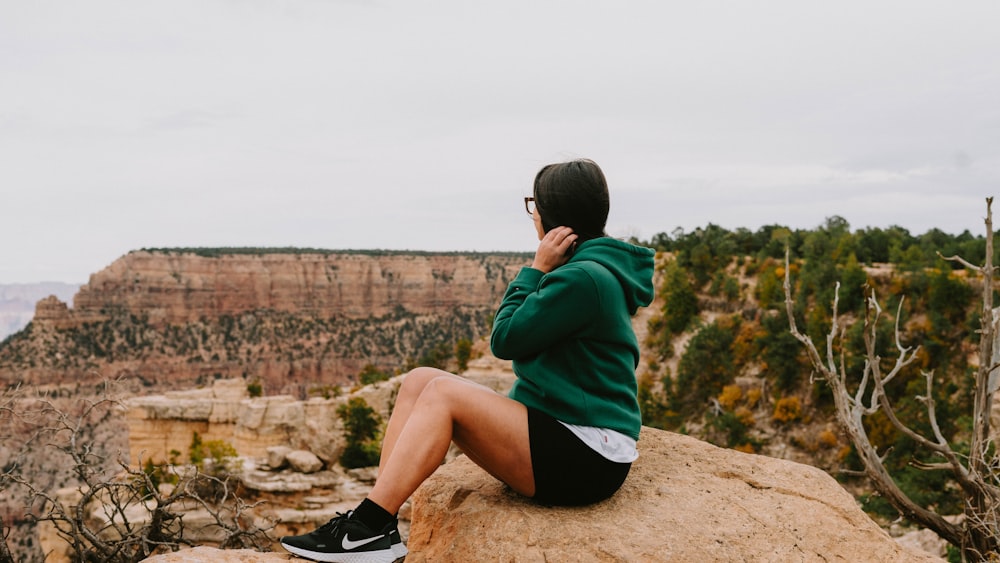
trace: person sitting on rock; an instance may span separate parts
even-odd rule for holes
[[[337,517],[310,533],[280,539],[290,553],[318,561],[369,563],[388,563],[408,553],[397,529],[397,510],[443,461],[452,441],[475,463],[520,494],[547,505],[585,505],[608,498],[620,488],[638,454],[636,448],[641,422],[635,373],[640,353],[630,317],[653,300],[653,250],[608,237],[604,232],[609,209],[609,193],[604,174],[593,160],[577,160],[544,166],[535,176],[533,196],[524,199],[540,240],[531,266],[522,268],[507,289],[494,319],[490,349],[500,359],[511,359],[517,379],[507,396],[453,374],[423,366],[405,374],[383,438],[378,477],[367,498],[355,509]]]

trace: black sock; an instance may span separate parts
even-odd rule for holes
[[[366,497],[354,511],[352,516],[358,519],[373,531],[380,531],[396,521],[396,517],[392,514],[376,503]]]

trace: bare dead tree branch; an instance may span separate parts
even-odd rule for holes
[[[25,424],[35,427],[34,436],[45,439],[45,443],[71,466],[81,485],[75,491],[76,497],[69,502],[16,470],[2,474],[5,483],[15,484],[25,490],[31,521],[50,523],[57,535],[65,541],[75,562],[134,563],[158,552],[173,551],[193,544],[186,537],[185,517],[193,507],[200,507],[219,531],[220,548],[251,547],[264,550],[273,542],[267,534],[274,524],[257,522],[252,513],[261,503],[247,503],[236,494],[237,477],[223,472],[227,467],[220,463],[220,473],[206,474],[197,467],[160,466],[154,470],[177,476],[177,484],[167,492],[162,491],[147,470],[132,467],[119,457],[116,470],[108,470],[105,456],[97,451],[87,430],[96,421],[111,415],[117,400],[103,393],[95,398],[81,400],[78,410],[71,412],[44,398],[40,399],[29,415],[7,403],[0,403],[0,408],[18,412]],[[2,558],[7,546],[0,544],[0,563],[6,563]]]
[[[7,542],[10,533],[10,529],[5,524],[3,517],[0,515],[0,563],[14,563],[14,558],[8,547]]]
[[[981,268],[972,264],[961,257],[956,255],[947,257],[943,255],[939,252],[936,253],[941,258],[947,261],[951,261],[959,263],[969,270],[977,271]]]
[[[994,452],[990,424],[993,395],[1000,383],[991,381],[991,375],[1000,365],[994,350],[999,315],[993,306],[993,257],[992,198],[987,198],[985,265],[978,267],[957,256],[943,258],[960,264],[983,277],[981,326],[979,348],[979,366],[975,379],[974,411],[970,453],[966,457],[955,451],[946,439],[938,421],[933,394],[933,372],[924,372],[926,394],[915,398],[924,405],[933,438],[929,438],[911,428],[899,418],[884,387],[915,360],[919,346],[912,349],[902,343],[900,324],[903,309],[901,301],[895,316],[894,342],[896,350],[895,362],[887,374],[882,372],[882,360],[876,348],[877,324],[882,312],[873,289],[866,287],[864,327],[865,362],[857,389],[851,394],[848,384],[843,349],[838,364],[834,342],[843,339],[838,313],[839,283],[836,287],[830,330],[826,337],[826,357],[821,356],[810,338],[799,331],[795,321],[790,278],[790,256],[787,248],[784,285],[786,312],[791,333],[804,347],[815,373],[831,387],[838,417],[862,461],[864,472],[874,487],[906,518],[933,531],[950,543],[960,548],[965,558],[980,560],[1000,555],[1000,462]],[[935,512],[918,505],[897,486],[885,466],[885,455],[880,456],[868,436],[863,424],[864,418],[880,412],[886,416],[895,429],[926,450],[942,457],[941,463],[911,462],[913,466],[926,470],[949,471],[962,491],[965,504],[965,520],[960,524],[951,523]]]
[[[860,458],[866,474],[876,490],[907,518],[934,531],[951,543],[961,542],[962,532],[960,528],[944,519],[941,515],[922,507],[910,499],[895,483],[885,466],[883,457],[878,454],[877,449],[869,440],[863,420],[884,406],[878,397],[885,391],[876,383],[877,389],[869,387],[871,380],[879,381],[879,357],[868,356],[858,389],[852,396],[848,387],[845,363],[842,354],[839,366],[833,343],[840,337],[838,306],[839,300],[839,282],[835,292],[830,330],[826,337],[827,347],[826,361],[821,357],[811,339],[799,331],[795,320],[790,277],[790,251],[786,248],[786,263],[784,284],[786,313],[789,320],[791,333],[804,347],[815,372],[831,387],[838,419],[846,431]],[[900,353],[895,368],[912,361],[913,354],[907,355],[905,347]],[[873,309],[879,311],[879,307],[872,307],[870,298],[866,303],[866,323],[871,322],[870,317]],[[865,395],[874,395],[869,406],[865,406]],[[865,330],[867,340],[869,331]]]

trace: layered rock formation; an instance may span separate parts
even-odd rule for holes
[[[170,452],[181,452],[181,460],[185,459],[195,433],[204,441],[220,440],[232,445],[239,455],[252,458],[268,458],[270,447],[283,446],[310,451],[328,466],[335,465],[344,447],[344,428],[336,410],[351,397],[360,397],[381,416],[388,417],[401,377],[362,388],[355,393],[329,399],[314,398],[304,401],[285,395],[250,398],[243,380],[219,380],[208,388],[137,397],[125,401],[125,415],[129,432],[130,461],[151,459],[156,463],[163,463],[174,457]]]
[[[530,257],[522,254],[286,251],[135,251],[97,273],[77,292],[71,308],[57,298],[46,298],[37,304],[34,323],[0,348],[0,382],[53,385],[126,376],[153,391],[206,385],[213,379],[237,377],[262,384],[267,394],[290,394],[302,399],[316,386],[349,384],[368,363],[390,373],[432,352],[452,350],[459,339],[476,340],[488,331],[489,321],[507,285]]]
[[[386,381],[364,386],[348,394],[330,398],[315,397],[301,402],[289,396],[250,397],[245,382],[241,380],[217,380],[211,387],[130,398],[123,403],[128,428],[130,459],[134,464],[151,458],[156,462],[169,461],[172,451],[187,453],[195,432],[204,440],[221,440],[231,444],[240,456],[267,459],[273,446],[286,446],[291,450],[306,450],[314,454],[327,466],[335,466],[345,445],[344,426],[337,413],[338,409],[352,398],[360,398],[384,420],[388,420],[403,376],[397,376]],[[471,361],[463,376],[502,393],[509,391],[514,379],[511,363],[482,353],[485,343],[481,342],[476,351],[479,356]]]
[[[440,313],[459,306],[492,307],[517,269],[526,263],[525,256],[510,254],[448,254],[371,252],[367,253],[330,252],[326,253],[247,253],[202,255],[190,252],[134,251],[93,275],[74,297],[73,314],[80,321],[105,319],[109,309],[122,308],[136,315],[147,315],[152,324],[186,322],[262,309],[322,317],[340,316],[359,318],[383,316],[400,307],[417,314]]]

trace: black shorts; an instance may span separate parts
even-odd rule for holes
[[[528,406],[528,422],[531,459],[535,484],[535,494],[533,498],[540,503],[554,505],[586,505],[608,498],[617,491],[625,480],[632,463],[620,463],[609,460],[583,442],[565,426],[554,418]]]

